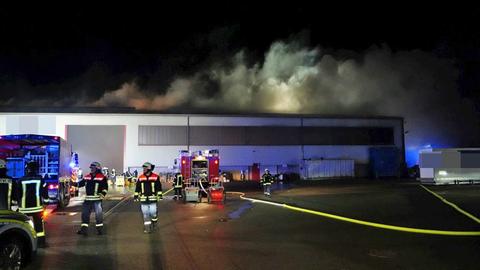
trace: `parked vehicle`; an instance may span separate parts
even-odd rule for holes
[[[72,154],[65,140],[57,136],[52,136],[28,134],[10,135],[0,136],[0,158],[5,158],[7,165],[7,174],[15,180],[24,176],[25,172],[25,164],[29,161],[33,160],[38,162],[39,166],[39,173],[45,180],[47,184],[48,190],[49,203],[57,204],[60,208],[65,207],[69,203],[71,195],[75,194],[71,189],[71,174],[73,166],[71,166]]]
[[[37,237],[33,225],[33,221],[27,216],[21,213],[9,210],[0,210],[0,269],[19,269],[30,261],[36,253],[37,249]]]

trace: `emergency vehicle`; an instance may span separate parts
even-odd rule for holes
[[[226,197],[224,186],[219,174],[219,150],[208,150],[191,152],[184,150],[180,151],[179,168],[184,180],[184,187],[182,190],[182,197],[184,202],[201,202],[202,197],[206,196],[209,203],[216,202],[225,203]]]
[[[39,165],[39,175],[43,177],[47,183],[49,203],[57,204],[60,208],[67,206],[71,196],[71,162],[72,154],[68,148],[65,140],[57,136],[53,136],[26,134],[19,135],[4,135],[0,136],[0,158],[6,159],[7,167],[7,174],[15,180],[24,176],[25,172],[25,164],[29,161],[36,161]]]

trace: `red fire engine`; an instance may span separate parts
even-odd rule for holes
[[[207,195],[208,203],[215,202],[224,203],[226,198],[223,183],[219,175],[219,150],[208,150],[192,152],[182,150],[180,153],[180,160],[179,168],[184,180],[184,187],[182,191],[182,197],[184,202],[194,201],[201,202],[202,198],[202,194]]]

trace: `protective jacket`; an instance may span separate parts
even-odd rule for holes
[[[40,175],[28,175],[21,178],[20,179],[17,186],[17,194],[19,209],[20,212],[25,213],[35,213],[43,211],[43,205],[48,196],[47,186],[45,182]]]
[[[183,186],[183,176],[181,174],[177,174],[174,180],[174,188],[182,188]]]
[[[163,194],[159,176],[154,173],[150,173],[152,174],[148,175],[143,174],[139,176],[136,186],[134,197],[135,201],[139,199],[141,203],[149,203],[156,202],[160,199],[163,199]]]
[[[270,173],[266,173],[262,175],[262,178],[261,183],[264,185],[270,185],[274,182],[274,178]]]
[[[97,171],[97,173],[85,175],[82,180],[77,183],[79,188],[85,186],[86,195],[85,198],[86,201],[98,201],[103,199],[106,195],[108,191],[108,186],[107,177],[103,174]]]
[[[11,210],[11,204],[13,200],[16,200],[15,191],[14,193],[15,188],[14,186],[15,184],[10,177],[6,176],[0,176],[0,210]]]

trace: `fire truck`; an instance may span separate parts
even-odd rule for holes
[[[25,172],[25,164],[29,161],[36,161],[39,165],[39,174],[44,178],[47,185],[48,191],[49,202],[57,205],[61,208],[68,205],[71,195],[71,169],[70,165],[72,156],[65,140],[57,136],[52,136],[28,134],[23,134],[19,135],[4,135],[0,136],[0,158],[5,159],[7,164],[7,174],[15,180],[24,176]]]
[[[182,194],[183,202],[201,202],[203,197],[207,197],[208,203],[219,202],[224,204],[226,199],[226,195],[222,180],[219,175],[219,150],[208,150],[191,152],[184,150],[180,151],[179,168],[184,180],[184,186],[182,190]]]

